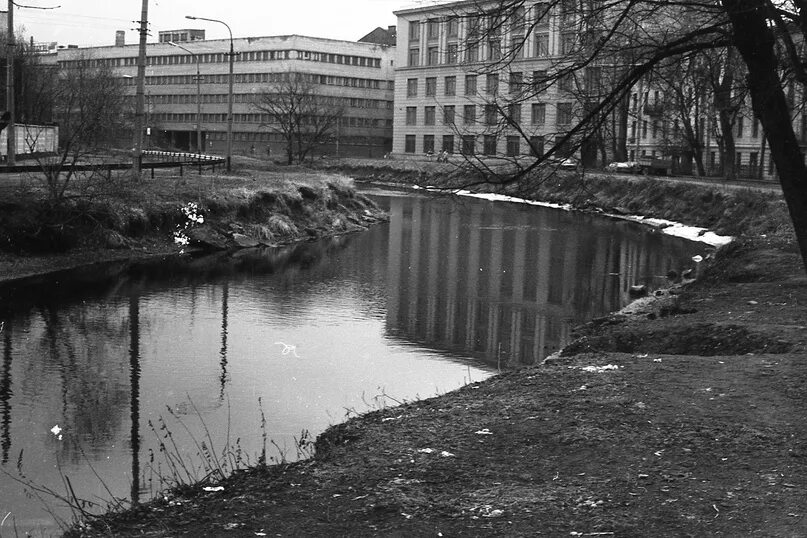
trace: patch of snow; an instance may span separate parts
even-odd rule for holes
[[[639,215],[624,215],[604,213],[605,216],[649,225],[659,229],[665,234],[703,243],[716,247],[724,246],[733,240],[733,236],[721,236],[704,228],[689,226],[676,222],[664,219],[643,217]],[[530,200],[511,196],[493,193],[480,193],[464,190],[456,190],[453,194],[492,201],[499,201],[539,206],[567,210],[573,210],[572,204],[560,204]],[[414,187],[425,190],[441,190],[434,187]]]

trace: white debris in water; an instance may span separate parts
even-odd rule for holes
[[[476,431],[475,433],[479,435],[491,435],[493,434],[489,429],[485,428],[484,429]]]
[[[202,491],[211,492],[215,492],[224,491],[224,487],[222,486],[208,486],[201,488],[204,490]]]
[[[290,354],[288,353],[292,353],[294,356],[299,358],[299,356],[296,351],[296,345],[285,344],[284,342],[276,342],[273,344],[283,346],[284,348],[281,352],[284,356]]]
[[[59,425],[55,425],[50,431],[57,437],[57,439],[61,441],[63,437],[61,433],[63,430]]]

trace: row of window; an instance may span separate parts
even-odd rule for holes
[[[388,80],[370,79],[351,77],[311,74],[304,74],[306,79],[315,84],[340,86],[373,89],[383,89],[390,90],[394,89],[394,81]],[[289,81],[289,73],[275,73],[241,73],[233,75],[233,84],[279,83]],[[172,75],[146,76],[146,85],[196,85],[196,75]],[[201,77],[200,84],[225,84],[229,82],[229,74],[209,74]],[[136,79],[123,76],[122,80],[125,85],[132,86],[136,85]]]
[[[252,61],[263,61],[292,60],[296,59],[362,67],[381,68],[381,62],[380,58],[302,50],[267,50],[263,51],[235,52],[235,62]],[[229,62],[229,53],[212,53],[190,54],[186,53],[168,55],[150,56],[146,58],[148,66],[195,64],[197,57],[200,63],[220,63]],[[59,61],[59,68],[64,69],[83,67],[117,67],[136,66],[138,58],[134,56],[119,58],[85,58],[74,60],[65,60]]]
[[[582,7],[577,0],[564,0],[560,2],[538,2],[526,7],[523,3],[513,3],[512,7],[496,8],[489,12],[473,12],[460,15],[452,15],[441,18],[430,18],[422,21],[416,20],[409,22],[408,37],[410,42],[420,42],[424,36],[428,42],[440,40],[441,33],[448,39],[460,37],[462,22],[467,38],[484,34],[493,36],[500,35],[506,31],[517,35],[526,33],[528,15],[530,26],[537,28],[548,28],[553,12],[552,8],[556,5],[555,13],[561,26],[574,22],[575,15],[584,11],[594,13],[602,9],[602,3],[598,0],[588,2]]]
[[[488,156],[505,155],[513,157],[522,155],[543,156],[545,149],[545,136],[531,136],[528,142],[520,136],[514,135],[504,137],[504,153],[500,152],[500,138],[494,135],[485,135],[481,136],[471,135],[457,136],[453,135],[443,135],[441,139],[441,148],[437,149],[435,135],[422,135],[422,152],[427,154],[442,151],[452,154],[456,152],[467,155],[473,155],[479,151],[478,145],[480,138],[482,143],[481,153]],[[417,153],[417,135],[405,135],[404,142],[404,153]],[[455,138],[459,144],[455,146]]]
[[[559,91],[597,91],[601,85],[602,71],[600,67],[589,67],[584,70],[581,77],[575,72],[552,76],[545,70],[536,70],[526,76],[523,72],[508,72],[508,93],[518,95],[525,91],[536,93],[545,91],[555,84]],[[462,93],[467,96],[476,96],[479,92],[479,78],[483,75],[467,74],[461,79],[464,83]],[[498,95],[500,87],[500,73],[489,73],[484,75],[485,89],[485,95]],[[458,95],[458,80],[456,75],[443,76],[442,95],[448,97]],[[426,97],[436,97],[438,93],[438,77],[425,77],[423,90]],[[406,98],[417,98],[420,90],[420,78],[408,78],[406,84]]]
[[[317,101],[324,105],[329,106],[352,108],[387,109],[393,109],[393,101],[384,100],[330,96],[318,96]],[[150,103],[156,105],[197,104],[197,94],[176,94],[156,95],[150,94],[148,98]],[[202,104],[222,104],[228,102],[228,94],[200,94]],[[252,93],[242,94],[235,93],[232,100],[236,103],[251,103],[256,101],[256,94]]]
[[[514,103],[503,107],[495,104],[479,105],[470,104],[462,105],[462,125],[472,125],[480,122],[479,111],[483,112],[482,123],[489,125],[496,125],[506,123],[515,126],[523,124],[522,113],[522,104]],[[555,103],[555,124],[559,126],[567,126],[573,122],[573,103],[569,102]],[[547,118],[547,103],[533,103],[529,105],[530,115],[529,124],[537,126],[546,124]],[[445,105],[441,107],[442,113],[442,124],[447,125],[454,125],[459,123],[457,116],[457,105]],[[436,121],[438,106],[423,106],[423,125],[436,125]],[[405,125],[410,126],[418,125],[418,107],[410,106],[405,108]]]
[[[286,139],[282,133],[262,131],[234,131],[232,134],[234,141],[259,142],[273,142],[285,144]],[[369,137],[365,135],[352,136],[346,135],[339,133],[339,143],[345,145],[373,145],[381,139],[374,137]],[[209,131],[204,135],[208,141],[226,141],[227,137],[226,131]]]
[[[346,116],[338,119],[338,124],[343,127],[388,128],[392,127],[392,119],[369,118],[365,117]],[[196,123],[196,113],[169,113],[154,113],[150,115],[155,122],[176,123]],[[276,123],[271,114],[259,113],[252,113],[248,114],[233,114],[233,123],[247,123],[268,125],[269,124]],[[224,123],[227,119],[226,113],[203,113],[201,116],[201,123]]]
[[[662,120],[642,120],[639,122],[635,120],[631,122],[631,126],[630,135],[633,140],[637,137],[637,130],[641,127],[640,139],[647,139],[649,133],[651,138],[657,138],[671,134],[673,139],[679,139],[682,135],[682,129],[677,118],[672,123],[672,133],[668,131],[669,122]],[[745,117],[739,115],[735,121],[735,128],[734,133],[737,139],[747,136],[745,125]],[[758,118],[754,118],[751,124],[750,135],[751,138],[758,138],[760,134],[760,124]],[[802,139],[807,141],[807,114],[802,115]],[[702,138],[705,134],[705,118],[701,118],[701,123],[699,132]]]
[[[573,32],[565,32],[560,34],[557,43],[557,48],[553,47],[553,41],[549,32],[535,32],[530,40],[522,36],[514,36],[505,50],[501,39],[489,38],[483,41],[449,42],[445,46],[435,45],[428,46],[424,49],[415,46],[408,48],[407,63],[408,67],[447,65],[454,65],[460,63],[474,63],[482,61],[499,61],[507,54],[511,59],[532,58],[549,58],[555,56],[571,55],[579,50],[582,44],[577,33]]]

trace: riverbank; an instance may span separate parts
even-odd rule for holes
[[[91,264],[179,255],[193,251],[220,251],[259,246],[276,246],[361,230],[386,218],[373,202],[356,192],[351,180],[340,175],[303,169],[280,168],[243,158],[233,175],[162,175],[133,184],[125,179],[94,186],[96,190],[88,196],[79,190],[69,193],[59,205],[44,199],[32,183],[4,189],[0,212],[0,282],[32,277]]]
[[[313,460],[240,472],[208,492],[200,486],[169,495],[139,509],[95,522],[85,534],[104,536],[335,536],[562,536],[803,536],[807,531],[807,513],[803,493],[807,483],[807,426],[802,418],[807,392],[807,373],[803,366],[807,333],[807,284],[796,256],[759,243],[725,249],[703,280],[681,289],[674,309],[630,317],[614,315],[583,328],[585,347],[536,367],[507,373],[448,394],[375,412],[333,427],[318,438]]]
[[[641,213],[703,226],[695,213],[719,215],[725,222],[746,220],[738,241],[720,251],[699,281],[665,295],[665,303],[599,319],[581,328],[570,351],[540,366],[503,374],[443,396],[375,412],[333,427],[317,438],[315,457],[299,463],[240,471],[208,492],[200,485],[170,494],[136,510],[104,517],[72,534],[125,536],[400,535],[616,535],[735,535],[791,536],[807,534],[807,508],[802,498],[807,471],[807,428],[800,418],[807,398],[807,377],[801,363],[807,351],[807,279],[780,213],[781,200],[747,195],[749,203],[765,198],[764,204],[743,215],[735,202],[693,189],[685,194],[658,183],[640,189],[615,181],[602,187],[617,200],[647,204],[644,213],[616,204],[601,204],[610,212]],[[577,197],[581,189],[565,177],[556,184],[573,187],[566,198]],[[681,207],[681,214],[656,212],[655,205]],[[599,194],[589,182],[584,191],[596,201]],[[679,202],[679,196],[693,196],[701,202]]]

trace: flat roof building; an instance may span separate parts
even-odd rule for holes
[[[312,83],[314,93],[332,105],[344,110],[332,143],[319,149],[319,153],[368,156],[381,156],[391,150],[394,74],[394,47],[377,44],[345,41],[296,35],[234,38],[233,149],[235,153],[259,152],[281,155],[286,150],[283,140],[273,127],[273,119],[255,107],[256,100],[273,85],[294,74],[302,74]],[[160,32],[161,43],[148,43],[145,88],[147,135],[144,146],[169,147],[223,154],[226,148],[229,56],[230,39],[207,40],[194,38],[194,29]],[[128,91],[135,95],[138,51],[137,45],[58,49],[56,59],[60,69],[68,69],[79,60],[110,67],[115,74],[123,78]],[[197,58],[199,62],[200,77],[202,148],[196,148]],[[180,43],[188,52],[170,43],[175,35],[184,33],[188,39]]]
[[[561,84],[552,83],[535,91],[557,67],[559,59],[566,53],[558,7],[546,13],[546,3],[527,3],[498,20],[491,20],[484,10],[497,7],[500,3],[469,0],[397,11],[397,34],[395,102],[393,153],[398,154],[422,154],[432,152],[514,156],[542,153],[563,136],[571,126],[576,107],[575,100]],[[514,121],[501,122],[505,114]]]

